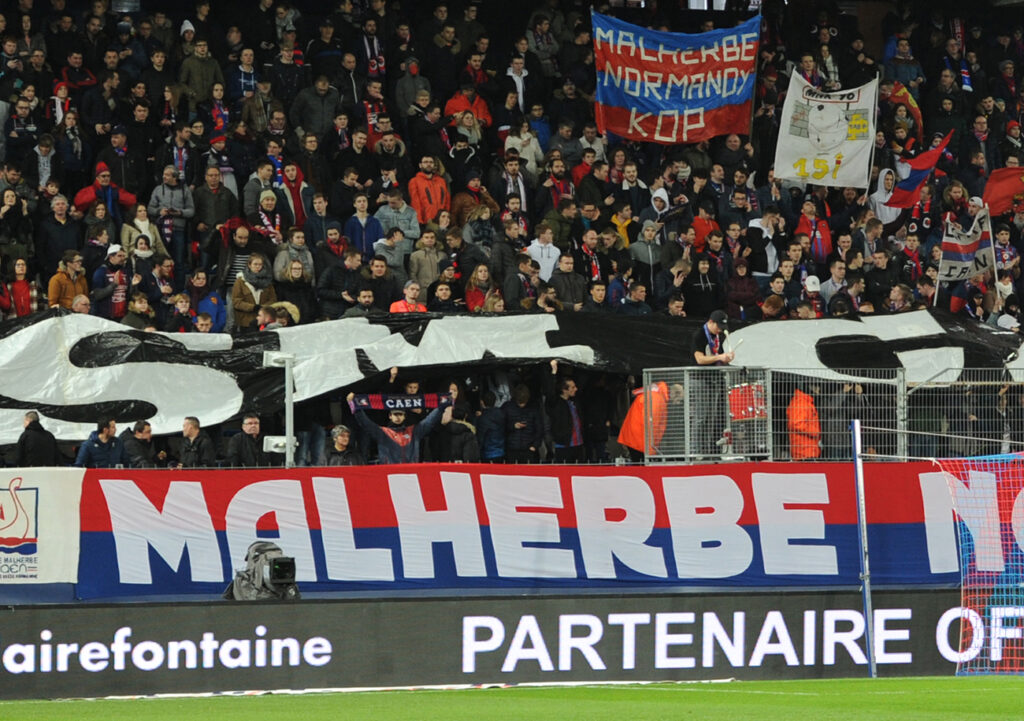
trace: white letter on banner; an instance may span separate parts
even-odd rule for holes
[[[663,73],[646,72],[643,74],[644,80],[644,97],[647,98],[652,96],[658,100],[668,99],[662,97],[659,93],[659,89],[663,81]]]
[[[588,578],[616,578],[614,558],[630,569],[651,576],[668,577],[662,549],[646,545],[654,529],[655,511],[654,497],[649,485],[641,479],[633,476],[613,476],[599,477],[573,476],[572,485],[577,527],[585,572]],[[621,510],[625,516],[619,521],[608,520],[608,510]]]
[[[345,481],[340,478],[313,477],[312,482],[321,524],[321,533],[328,579],[337,580],[370,581],[394,581],[394,574],[392,553],[390,549],[376,548],[356,549],[350,507],[346,492]]]
[[[855,664],[863,665],[867,663],[867,657],[856,641],[864,635],[865,625],[863,614],[855,610],[849,609],[826,609],[823,613],[822,647],[822,663],[826,666],[835,665],[835,647],[840,644],[846,649]],[[839,632],[836,627],[839,622],[851,623],[851,629]]]
[[[924,514],[925,535],[930,573],[945,573],[959,571],[959,558],[953,514],[952,499],[946,474],[942,472],[919,473],[919,483]]]
[[[636,108],[631,108],[629,125],[626,132],[629,134],[635,133],[641,135],[646,138],[648,134],[639,124],[651,116],[651,113],[646,113],[638,114]]]
[[[533,660],[537,661],[541,670],[546,671],[554,671],[554,666],[537,621],[535,615],[524,615],[520,620],[501,669],[505,673],[514,672],[518,663],[522,661]],[[530,647],[525,645],[529,639]]]
[[[625,67],[623,70],[625,80],[623,89],[626,94],[635,97],[640,97],[641,91],[643,84],[641,73],[637,68]]]
[[[667,477],[662,480],[670,527],[678,578],[724,578],[740,574],[749,567],[753,559],[753,544],[750,535],[738,522],[743,510],[744,500],[741,492],[732,479],[726,476],[698,476],[694,477]]]
[[[622,656],[622,670],[635,670],[636,629],[638,625],[646,625],[650,623],[651,617],[649,613],[610,613],[608,617],[608,625],[621,625],[623,629]]]
[[[472,673],[476,671],[476,655],[480,653],[491,652],[498,649],[504,641],[505,635],[504,626],[500,619],[493,616],[468,616],[463,618],[463,644],[462,669],[463,673]],[[485,639],[477,639],[477,631],[480,627],[490,630],[490,636]]]
[[[626,31],[620,31],[618,38],[618,53],[624,55],[627,48],[631,51],[629,54],[632,58],[635,54],[634,36],[632,32]]]
[[[897,608],[895,609],[874,609],[874,625],[872,633],[877,664],[910,664],[913,660],[911,652],[891,652],[886,649],[887,642],[910,642],[910,628],[887,628],[886,622],[900,620],[910,621],[912,617],[912,608]]]
[[[737,36],[733,35],[722,37],[722,62],[737,62],[741,57],[741,48]]]
[[[480,478],[498,575],[504,577],[543,578],[576,578],[577,574],[573,550],[568,549],[532,547],[525,544],[554,544],[562,542],[559,521],[554,513],[531,511],[520,511],[519,507],[538,507],[558,510],[564,507],[559,479],[554,477],[481,474]]]
[[[599,617],[589,614],[568,614],[559,616],[559,632],[558,667],[560,671],[572,671],[572,650],[577,650],[581,653],[591,668],[595,670],[605,670],[607,667],[594,647],[603,637],[603,625]],[[573,636],[573,628],[580,626],[585,627],[590,630],[585,636]]]
[[[952,663],[966,663],[972,661],[979,655],[985,644],[985,623],[980,614],[969,608],[955,607],[948,610],[942,615],[937,623],[935,635],[936,646],[941,656],[946,660]],[[971,646],[962,653],[952,647],[949,641],[949,627],[957,620],[961,625],[968,622],[971,627]]]
[[[741,60],[751,62],[755,61],[757,56],[757,49],[760,36],[756,33],[745,33],[740,35],[740,41],[742,45],[742,51]]]
[[[694,130],[699,130],[705,128],[704,115],[704,107],[693,110],[687,111],[684,115],[682,141],[687,142],[689,131]],[[691,118],[697,119],[691,123]]]
[[[595,25],[594,30],[595,49],[600,49],[603,43],[614,47],[614,31],[610,28],[599,27]]]
[[[486,576],[486,571],[480,534],[480,522],[477,516],[473,489],[469,474],[440,472],[446,510],[426,511],[417,474],[388,474],[389,487],[398,523],[403,565],[404,578],[431,578],[435,577],[433,543],[451,543],[456,569],[458,576]]]
[[[941,484],[948,489],[952,486],[953,505],[962,520],[966,525],[973,539],[977,571],[1002,573],[1004,569],[1004,561],[1000,535],[1000,520],[996,476],[988,472],[970,471],[968,477],[971,486],[965,485],[959,478],[945,473],[921,474],[922,480],[926,475],[941,477]],[[935,480],[936,486],[940,480]]]
[[[666,142],[675,142],[677,138],[679,126],[679,114],[677,110],[667,110],[659,112],[654,136],[655,140]],[[662,128],[663,122],[665,118],[669,118],[673,121],[671,133],[663,133]]]
[[[819,510],[786,509],[787,504],[825,504],[829,502],[826,476],[820,473],[786,474],[752,473],[752,488],[758,515],[762,557],[766,574],[836,575],[838,571],[836,548],[831,545],[807,545],[790,543],[794,539],[825,539],[824,511]]]
[[[780,611],[771,611],[767,613],[748,665],[752,667],[759,667],[767,655],[783,655],[788,666],[798,666],[800,662],[787,627],[784,617]],[[773,636],[779,637],[777,642],[772,641]]]
[[[200,482],[170,482],[161,510],[157,510],[133,481],[121,480],[101,480],[100,485],[107,503],[115,545],[120,583],[152,584],[148,547],[152,547],[173,571],[177,571],[184,552],[188,551],[192,582],[224,582],[224,576],[219,545]]]
[[[679,645],[691,645],[693,641],[693,634],[687,633],[669,634],[669,626],[675,624],[693,624],[695,620],[695,614],[691,612],[681,612],[677,613],[655,613],[655,668],[659,669],[668,668],[693,668],[697,665],[694,657],[684,656],[669,656],[669,647]]]
[[[278,528],[278,536],[273,541],[282,548],[283,554],[296,558],[296,581],[316,581],[317,577],[301,482],[293,480],[269,480],[250,484],[240,489],[230,501],[225,514],[225,524],[231,561],[238,567],[244,565],[245,554],[250,544],[261,537],[257,531],[257,525],[261,518],[272,513]]]
[[[994,606],[989,609],[991,621],[990,640],[990,660],[997,662],[1003,660],[1003,640],[1022,639],[1022,629],[1019,623],[1008,626],[1003,625],[1003,619],[1018,619],[1024,616],[1024,608],[1017,606]]]
[[[702,637],[703,643],[702,666],[706,668],[714,668],[715,649],[716,642],[733,668],[744,666],[745,648],[745,611],[734,611],[733,616],[733,633],[731,638],[715,612],[704,612]]]

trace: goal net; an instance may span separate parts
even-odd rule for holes
[[[961,630],[957,675],[996,674],[1024,674],[1024,518],[1024,499],[1018,498],[1024,485],[1024,453],[938,460],[947,478],[955,512],[960,553],[961,583]]]

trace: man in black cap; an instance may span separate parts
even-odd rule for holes
[[[709,369],[697,374],[690,392],[695,402],[691,404],[696,424],[694,437],[696,452],[705,455],[713,454],[726,424],[725,411],[725,381],[723,373]],[[692,349],[695,362],[700,366],[727,366],[734,358],[734,352],[724,350],[725,333],[728,328],[728,317],[724,311],[715,310],[694,335]]]
[[[145,157],[140,156],[136,148],[129,148],[127,142],[127,128],[123,125],[117,125],[110,132],[110,145],[99,152],[97,156],[97,162],[105,162],[111,173],[111,182],[139,197],[148,189],[146,161]]]

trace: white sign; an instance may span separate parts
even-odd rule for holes
[[[875,133],[875,111],[877,100],[877,79],[859,88],[827,92],[814,88],[794,71],[791,79],[781,118],[774,168],[776,178],[823,186],[867,188],[870,180],[871,157]]]
[[[80,502],[84,469],[59,469],[53,468],[23,469],[4,469],[0,476],[0,584],[76,583],[78,579]]]

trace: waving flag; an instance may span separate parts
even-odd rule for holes
[[[910,169],[909,175],[896,185],[891,196],[885,205],[896,208],[910,208],[918,201],[920,188],[926,183],[950,141],[954,131],[950,130],[939,145],[909,160],[899,160],[902,165]]]
[[[989,206],[992,213],[997,216],[1010,211],[1015,204],[1024,203],[1024,169],[1017,167],[1007,167],[992,171],[985,186],[983,197],[985,204]]]
[[[940,262],[938,280],[948,282],[965,280],[979,273],[996,269],[996,260],[992,239],[990,210],[986,207],[978,212],[969,231],[958,230],[951,223],[947,222],[942,241],[942,253]]]
[[[901,103],[905,105],[909,113],[915,122],[915,126],[914,131],[919,143],[923,138],[923,118],[919,105],[909,90],[900,81],[894,81],[894,85],[893,90],[889,97],[890,102],[894,104]]]
[[[595,117],[599,129],[633,140],[666,144],[691,143],[725,134],[747,132],[751,121],[760,23],[759,15],[730,29],[690,35],[649,30],[592,11],[595,63],[597,74]]]

